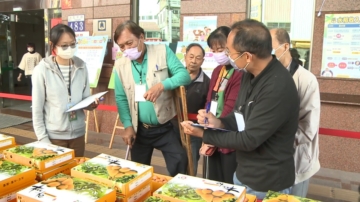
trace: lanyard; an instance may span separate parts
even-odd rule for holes
[[[223,82],[226,78],[228,74],[230,71],[231,70],[227,70],[227,72],[225,76],[223,77],[222,78],[220,82],[219,83],[217,90],[215,92],[215,101],[217,101],[219,97],[218,92]]]
[[[71,62],[69,59],[69,86],[67,87],[69,99],[70,102],[71,100]],[[60,68],[55,58],[55,62],[64,80],[65,80],[63,73],[62,73]]]
[[[132,60],[132,65],[133,65],[135,69],[138,73],[140,77],[140,86],[142,83],[142,69],[141,67],[141,72],[139,71],[133,61]]]

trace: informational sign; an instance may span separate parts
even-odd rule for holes
[[[85,30],[85,19],[84,15],[75,15],[71,16],[68,16],[68,26],[72,28],[74,31],[75,32],[80,32]]]
[[[78,44],[77,49],[77,51],[75,55],[83,60],[86,64],[88,70],[90,86],[92,88],[96,88],[98,83],[102,67],[106,49],[108,38],[108,36],[90,36],[86,37],[78,37],[77,40]]]
[[[207,39],[211,32],[217,28],[217,16],[193,16],[191,17],[184,17],[183,24],[183,41],[207,41]]]
[[[202,69],[206,75],[207,74],[211,79],[211,75],[214,69],[215,68],[220,65],[215,61],[215,60],[211,51],[206,42],[196,42],[197,43],[201,45],[204,48],[205,52],[204,63],[203,61]],[[176,55],[181,62],[182,62],[184,66],[186,66],[185,61],[186,47],[190,44],[195,42],[182,42],[179,41],[177,44],[176,53]]]
[[[87,36],[89,36],[89,31],[85,31],[81,32],[75,32],[76,37]]]
[[[111,40],[112,36],[111,30],[112,28],[112,20],[110,19],[94,19],[93,22],[93,34],[96,36],[100,36],[107,35]]]
[[[256,20],[260,22],[262,21],[262,0],[251,0],[251,1],[250,18]]]
[[[345,13],[343,14],[325,14],[325,20],[324,35],[323,46],[322,61],[321,76],[326,77],[353,78],[360,78],[360,13]]]

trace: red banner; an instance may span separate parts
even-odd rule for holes
[[[52,28],[58,24],[61,24],[62,22],[62,18],[55,18],[51,19],[51,28]]]
[[[61,9],[62,9],[65,10],[63,9],[68,9],[72,8],[72,1],[70,0],[61,0]]]

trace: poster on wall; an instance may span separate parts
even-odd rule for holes
[[[183,24],[183,41],[196,41],[196,42],[200,41],[204,41],[206,42],[208,37],[212,31],[214,31],[217,27],[217,16],[186,16],[188,17],[184,17]]]
[[[86,37],[85,36],[81,37],[78,37],[77,40],[78,41],[77,50],[75,55],[85,61],[88,70],[90,87],[92,88],[96,88],[97,87],[102,67],[106,49],[107,46],[108,36],[90,36]]]
[[[262,21],[262,0],[251,0],[251,1],[250,18],[256,20],[260,22]]]
[[[211,51],[206,42],[196,42],[198,43],[203,47],[205,51],[205,55],[204,59],[205,59],[202,65],[202,69],[206,75],[208,75],[210,79],[211,77],[211,75],[214,69],[215,68],[219,65],[215,60]],[[184,66],[185,66],[185,55],[187,46],[194,42],[186,42],[180,41],[177,43],[176,54],[177,58],[181,61]]]
[[[325,14],[325,19],[323,45],[322,61],[321,76],[326,77],[351,78],[360,78],[360,13],[356,13],[352,14],[347,13],[345,14]]]
[[[61,24],[62,22],[62,18],[55,18],[51,19],[51,28],[52,28],[58,24]]]
[[[61,6],[62,10],[68,9],[72,8],[72,0],[61,0]]]

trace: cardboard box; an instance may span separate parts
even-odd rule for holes
[[[172,179],[172,177],[159,174],[154,173],[153,175],[151,185],[152,183],[152,193],[159,189],[161,187],[165,184]]]
[[[37,181],[34,181],[26,184],[22,184],[21,187],[16,188],[12,190],[7,193],[3,194],[0,195],[0,202],[16,202],[16,193],[21,190],[27,187],[37,183]]]
[[[19,164],[4,160],[0,160],[0,195],[2,195],[19,187],[22,187],[22,185],[32,182],[34,182],[36,176],[35,174],[35,170],[32,168],[27,167]]]
[[[147,198],[151,196],[151,185],[149,184],[140,189],[136,192],[135,193],[128,196],[120,195],[117,196],[117,198],[116,202],[142,202],[146,200]]]
[[[268,191],[265,198],[264,197],[263,202],[281,202],[285,201],[294,202],[304,202],[302,201],[311,202],[320,202],[320,201],[304,198],[303,198],[296,196],[284,194],[278,192],[272,191]]]
[[[236,202],[243,202],[246,196],[246,188],[244,187],[234,185],[220,182],[213,181],[181,174],[178,174],[166,184],[153,193],[153,195],[172,202],[202,201],[219,202],[226,200]]]
[[[70,162],[60,166],[54,169],[53,169],[46,171],[40,172],[42,171],[37,171],[36,174],[36,180],[41,181],[45,180],[56,175],[61,173],[69,175],[71,174],[71,169],[79,164],[74,160],[70,161]]]
[[[37,141],[37,142],[30,143],[25,145],[13,147],[4,151],[4,159],[21,164],[26,166],[33,167],[38,170],[49,170],[67,162],[69,162],[74,159],[74,150],[66,148],[55,145],[45,143]]]
[[[151,183],[152,176],[153,172],[153,167],[145,165],[122,159],[104,154],[101,154],[75,167],[71,171],[71,175],[75,177],[92,180],[108,186],[113,187],[120,193],[123,195],[128,196],[140,189],[146,185]]]
[[[148,198],[143,201],[145,202],[171,202],[171,201],[163,199],[159,197],[155,196],[152,196],[148,197]]]
[[[23,202],[57,201],[65,202],[70,201],[84,201],[89,202],[93,201],[100,202],[112,202],[116,200],[116,195],[115,190],[111,189],[107,187],[93,182],[81,179],[72,177],[68,175],[63,174],[59,174],[46,180],[26,188],[22,190],[17,193],[17,200]]]
[[[0,150],[4,150],[13,146],[15,146],[16,142],[15,144],[15,139],[14,137],[2,134],[0,134]]]

